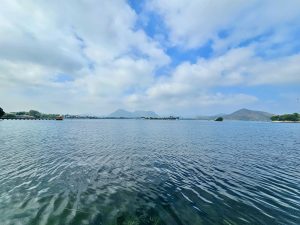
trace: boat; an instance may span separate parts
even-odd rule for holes
[[[65,118],[62,116],[56,116],[56,118],[54,119],[59,120],[63,120]]]

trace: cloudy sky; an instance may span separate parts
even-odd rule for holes
[[[6,111],[13,111],[35,109],[43,112],[105,115],[119,108],[130,110],[152,110],[162,115],[175,114],[186,116],[225,113],[242,108],[247,108],[279,113],[300,111],[300,0],[294,0],[214,0],[147,0],[67,0],[63,1],[33,0],[1,0],[0,17],[0,106]]]

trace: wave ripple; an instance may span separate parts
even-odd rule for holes
[[[107,225],[143,224],[183,225],[220,224],[269,224],[296,225],[300,224],[300,128],[299,124],[285,124],[229,122],[219,123],[196,121],[154,121],[132,120],[66,120],[62,122],[52,121],[4,121],[0,123],[0,224],[103,224]]]

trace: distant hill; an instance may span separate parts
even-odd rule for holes
[[[114,112],[108,115],[108,117],[129,117],[127,118],[132,117],[132,113],[122,109],[119,109]]]
[[[137,111],[131,112],[121,109],[119,109],[114,112],[108,115],[108,117],[119,118],[132,118],[149,117],[160,117],[155,112],[151,111]]]
[[[272,114],[267,112],[248,110],[250,109],[241,109],[231,114],[223,116],[225,120],[236,120],[253,121],[270,121],[270,118],[274,115]]]

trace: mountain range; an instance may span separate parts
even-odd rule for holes
[[[219,114],[211,116],[198,116],[193,119],[206,120],[213,120],[217,118],[218,117],[222,117],[226,120],[231,120],[252,121],[270,121],[271,116],[275,115],[267,112],[250,110],[248,109],[241,109],[239,110],[234,112],[230,114]],[[114,112],[108,115],[108,117],[115,118],[135,118],[148,117],[152,117],[156,118],[160,116],[159,115],[152,111],[136,111],[132,112],[121,109],[119,109]]]
[[[108,117],[117,118],[132,118],[149,117],[159,117],[159,115],[152,111],[137,111],[131,112],[121,109],[119,109],[114,112],[108,115]]]

